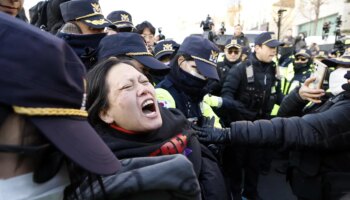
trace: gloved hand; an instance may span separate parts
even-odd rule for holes
[[[199,127],[206,128],[210,127],[214,127],[215,121],[215,117],[210,117],[212,118],[208,117],[203,116],[199,117],[199,118],[196,124],[193,124]]]
[[[223,101],[221,97],[215,96],[210,94],[206,94],[203,99],[203,102],[207,104],[212,107],[215,107],[220,108],[222,105],[222,101]]]
[[[213,143],[217,144],[230,143],[231,141],[231,132],[229,128],[225,128],[221,129],[222,128],[206,127],[201,127],[194,125],[192,125],[192,127],[196,132],[197,135],[200,142],[207,143]]]

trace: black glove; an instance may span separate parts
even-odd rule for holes
[[[216,143],[220,144],[225,143],[230,143],[231,141],[231,132],[229,128],[225,128],[221,129],[222,128],[206,127],[199,127],[195,125],[192,125],[192,128],[195,130],[199,140],[200,141],[204,143]]]
[[[215,119],[215,117],[205,117],[203,116],[199,118],[196,124],[193,124],[199,127],[205,128],[209,128],[214,127]]]

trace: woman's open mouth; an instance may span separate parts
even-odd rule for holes
[[[154,114],[156,114],[156,109],[155,105],[154,100],[150,99],[145,100],[142,104],[142,112],[147,116],[153,117]]]

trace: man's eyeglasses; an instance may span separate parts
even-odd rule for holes
[[[308,58],[299,57],[295,58],[295,61],[300,61],[304,62],[308,60],[306,59]]]
[[[237,55],[242,51],[238,50],[235,50],[229,49],[228,52],[228,54],[232,54],[233,53]]]

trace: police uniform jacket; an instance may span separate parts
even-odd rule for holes
[[[248,61],[238,64],[238,66],[231,68],[224,82],[221,92],[223,100],[223,104],[222,108],[231,110],[231,121],[244,120],[251,120],[269,118],[269,115],[275,103],[279,104],[282,101],[283,97],[278,81],[275,76],[275,62],[265,63],[258,61],[255,54],[251,54]],[[250,67],[250,69],[246,68]]]
[[[230,69],[238,64],[241,60],[239,58],[237,61],[233,62],[228,61],[226,57],[227,56],[225,56],[223,61],[217,63],[217,70],[220,80],[220,81],[209,80],[208,86],[209,88],[210,93],[213,95],[220,96],[220,94],[223,84]]]
[[[344,189],[350,191],[350,130],[350,92],[344,92],[327,100],[324,104],[304,113],[303,109],[307,102],[301,99],[296,88],[282,102],[279,112],[279,116],[295,116],[288,118],[275,117],[271,121],[261,120],[250,122],[245,121],[232,123],[230,128],[231,130],[231,140],[235,145],[240,144],[247,144],[257,146],[284,147],[282,148],[299,151],[292,154],[291,163],[292,167],[288,176],[294,193],[299,197],[306,199],[338,199],[340,196],[332,198],[331,194],[335,195],[343,193],[345,191],[333,191]]]

